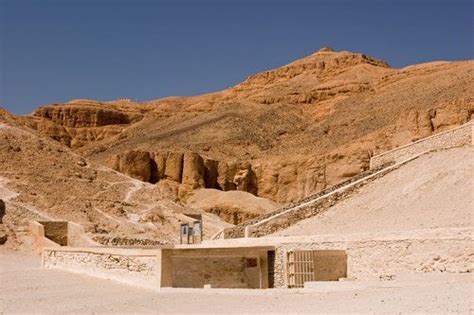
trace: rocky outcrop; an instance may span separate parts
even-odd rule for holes
[[[40,117],[53,121],[53,122],[62,126],[71,128],[96,127],[118,124],[128,124],[133,120],[126,114],[112,109],[90,106],[73,106],[75,105],[57,106],[52,105],[38,108],[32,115]]]
[[[193,152],[149,152],[132,150],[114,155],[109,162],[109,166],[115,170],[134,178],[147,182],[153,183],[157,183],[162,180],[167,180],[181,184],[180,191],[180,196],[183,198],[193,190],[201,188],[210,188],[227,191],[234,190],[249,192],[256,195],[258,191],[256,175],[249,162],[224,162],[205,158],[198,154]]]
[[[461,123],[469,121],[473,113],[474,99],[462,99],[444,104],[436,109],[424,110],[412,110],[406,113],[402,114],[396,123],[395,130],[393,134],[391,146],[395,147],[409,143],[431,135],[434,133],[446,130],[457,126]]]
[[[183,153],[169,152],[167,155],[165,167],[164,172],[165,178],[177,182],[181,183],[183,170],[183,159],[184,155]]]
[[[26,123],[32,128],[36,130],[41,134],[49,137],[73,148],[79,148],[89,143],[102,140],[114,136],[119,135],[123,129],[142,119],[142,114],[135,112],[126,112],[109,108],[107,104],[92,101],[88,102],[81,101],[58,105],[59,104],[45,106],[40,108],[33,112],[33,120]]]
[[[363,54],[358,54],[347,52],[334,53],[334,51],[320,50],[314,54],[292,63],[277,69],[268,71],[250,76],[249,78],[238,86],[240,88],[250,86],[256,87],[254,86],[267,85],[282,80],[288,80],[303,74],[310,74],[323,75],[329,72],[336,71],[361,64],[367,64],[376,66],[389,68],[388,64],[382,61]]]
[[[110,163],[112,168],[122,173],[145,182],[149,182],[151,178],[152,165],[150,153],[146,152],[138,151],[128,151],[114,156]]]

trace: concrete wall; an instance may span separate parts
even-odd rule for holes
[[[412,156],[431,151],[436,150],[462,146],[466,145],[473,144],[473,123],[470,122],[459,127],[451,129],[417,141],[394,149],[372,157],[370,161],[370,169],[381,167],[380,166],[392,163],[396,163],[407,159]]]

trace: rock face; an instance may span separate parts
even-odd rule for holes
[[[205,158],[194,152],[158,152],[129,151],[115,155],[111,158],[108,165],[113,169],[134,178],[145,182],[156,183],[162,180],[168,180],[181,184],[180,193],[183,198],[194,189],[205,188],[212,188],[225,191],[238,190],[255,194],[258,191],[255,174],[251,167],[251,163],[231,163],[221,162]]]
[[[34,121],[30,122],[30,126],[37,130],[42,134],[50,137],[66,145],[75,148],[79,148],[88,143],[102,140],[114,136],[119,135],[122,130],[128,126],[138,121],[142,118],[142,114],[135,112],[127,112],[111,108],[106,104],[94,101],[73,101],[66,105],[57,104],[45,106],[33,111]]]
[[[87,106],[53,106],[41,107],[32,114],[36,116],[46,118],[61,126],[73,128],[92,127],[98,127],[117,124],[129,124],[131,120],[129,116],[122,112],[106,108]]]
[[[183,157],[184,157],[183,153],[169,152],[167,156],[166,161],[164,173],[166,179],[168,179],[181,183],[182,176],[183,172]]]
[[[112,159],[111,164],[112,168],[131,177],[138,179],[142,181],[149,182],[151,178],[152,166],[151,158],[150,153],[146,152],[136,151],[129,151],[122,154],[117,155]]]

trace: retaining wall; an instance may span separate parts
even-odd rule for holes
[[[421,139],[417,141],[394,149],[372,157],[370,161],[370,169],[381,167],[380,166],[392,163],[396,163],[407,159],[412,156],[420,154],[424,152],[461,146],[473,144],[473,135],[474,131],[472,121],[459,127],[455,128]]]

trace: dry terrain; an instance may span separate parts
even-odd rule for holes
[[[0,198],[6,202],[6,214],[3,218],[3,225],[9,234],[8,247],[28,246],[29,237],[26,233],[30,219],[49,219],[73,221],[82,225],[94,241],[104,244],[117,245],[153,245],[175,243],[179,236],[177,232],[180,223],[193,221],[187,214],[204,214],[204,233],[208,237],[227,225],[216,216],[198,209],[186,208],[175,202],[172,194],[164,181],[157,186],[131,178],[100,165],[89,162],[66,147],[48,138],[41,138],[33,131],[0,122]]]

